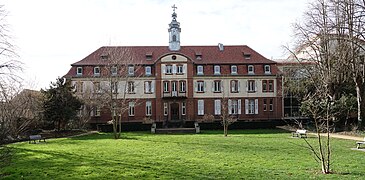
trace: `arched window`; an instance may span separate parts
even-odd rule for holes
[[[176,35],[173,35],[173,41],[176,41]]]

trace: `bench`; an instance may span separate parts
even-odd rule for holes
[[[38,140],[40,143],[42,139],[45,143],[46,142],[44,137],[43,137],[40,135],[30,135],[29,138],[29,145],[33,140],[34,144],[36,144],[36,140]]]
[[[365,137],[363,141],[359,141],[355,143],[357,143],[357,149],[360,149],[360,145],[363,144],[365,144]]]
[[[292,133],[292,137],[307,138],[307,133],[306,135],[307,130],[298,130],[300,129],[296,130],[296,131]]]

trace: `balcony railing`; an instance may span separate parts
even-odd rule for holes
[[[172,92],[163,92],[163,93],[162,97],[165,98],[181,97],[186,97],[186,92],[170,91]]]

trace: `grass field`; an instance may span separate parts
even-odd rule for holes
[[[187,135],[155,135],[144,132],[132,132],[123,134],[123,139],[114,140],[111,134],[97,134],[72,138],[50,139],[45,143],[33,144],[26,142],[12,144],[0,150],[12,154],[12,158],[1,162],[0,179],[130,179],[259,179],[365,179],[365,152],[351,150],[355,145],[354,141],[348,140],[332,139],[333,154],[332,159],[332,168],[333,174],[327,175],[320,174],[320,169],[309,150],[304,147],[305,143],[302,139],[292,138],[290,133],[279,130],[242,130],[238,131],[229,131],[229,137],[223,137],[222,131],[205,131],[201,134]],[[316,138],[307,138],[314,142]]]

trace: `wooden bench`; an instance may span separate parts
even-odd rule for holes
[[[307,130],[298,130],[300,129],[296,130],[296,131],[292,133],[292,137],[307,138],[307,133],[306,135]]]
[[[36,144],[36,140],[38,140],[40,143],[42,139],[45,143],[46,142],[44,137],[43,137],[40,135],[30,135],[29,138],[29,145],[33,140],[34,144]]]
[[[355,143],[357,143],[357,149],[360,149],[360,145],[363,144],[365,144],[365,137],[363,141],[359,141]]]

